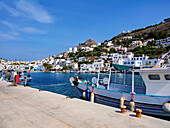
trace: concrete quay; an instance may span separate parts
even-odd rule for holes
[[[116,108],[89,102],[77,99],[69,99],[62,95],[53,93],[52,92],[42,91],[33,88],[20,86],[11,86],[10,83],[0,80],[0,128],[149,128],[147,127],[154,128],[170,128],[170,121],[167,121],[148,116],[144,115],[140,118],[135,117],[135,113],[128,112],[124,114],[120,113],[120,109]]]

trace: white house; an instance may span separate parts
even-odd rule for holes
[[[106,55],[101,55],[100,58],[101,59],[107,60],[108,56]]]
[[[92,64],[81,64],[80,67],[80,72],[90,72],[94,71],[94,68]]]
[[[77,62],[86,61],[86,58],[84,57],[79,57],[78,60],[79,61]]]
[[[93,64],[81,64],[80,67],[80,72],[98,72],[99,70],[100,69],[104,67],[104,60],[95,60]]]
[[[124,65],[129,66],[133,66],[138,67],[142,66],[142,61],[140,60],[132,60],[128,61],[124,61],[123,64]]]
[[[63,58],[63,54],[58,54],[57,57],[61,58],[62,56]]]
[[[123,40],[128,40],[132,39],[132,36],[127,36],[123,37]]]
[[[101,43],[97,43],[97,47],[101,45]]]
[[[72,51],[74,50],[70,47],[68,51],[70,53],[74,52]]]
[[[157,63],[159,59],[148,59],[144,61],[144,65],[148,65],[153,66]]]
[[[73,49],[73,53],[76,53],[77,51],[77,47],[74,47]]]
[[[86,51],[84,52],[93,51],[94,48],[88,47],[81,47],[81,50]]]
[[[154,41],[154,38],[151,38],[149,39],[142,44],[145,46],[146,46],[148,42]]]
[[[119,49],[121,49],[121,45],[115,45],[110,47],[113,48],[117,51]]]
[[[156,44],[160,45],[160,44],[164,46],[162,47],[165,47],[169,45],[170,45],[170,37],[166,37],[168,38],[157,40],[156,39]]]
[[[132,45],[133,47],[138,46],[143,46],[143,45],[142,41],[132,41]]]
[[[112,41],[108,41],[110,42],[105,42],[104,45],[110,46],[109,47],[113,45]]]
[[[132,66],[138,67],[146,65],[146,60],[148,60],[149,56],[144,56],[144,55],[141,57],[136,57],[130,58],[132,59],[128,61],[124,61],[123,64],[123,65]]]

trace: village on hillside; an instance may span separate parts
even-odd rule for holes
[[[39,71],[43,71],[48,72],[46,71],[59,72],[63,71],[66,72],[97,72],[100,70],[104,72],[108,71],[111,64],[116,64],[120,65],[131,66],[135,68],[152,67],[160,60],[161,56],[170,50],[170,37],[169,30],[170,18],[164,20],[164,23],[161,22],[160,24],[152,25],[145,28],[125,32],[125,31],[109,40],[104,40],[106,41],[97,44],[94,40],[90,39],[83,43],[79,43],[79,45],[75,47],[71,48],[71,47],[65,52],[61,53],[57,55],[50,56],[47,58],[40,60],[30,61],[32,62],[26,61],[10,61],[0,58],[0,70],[8,70],[12,69],[23,70]],[[170,66],[170,58],[166,58],[162,60],[160,64],[164,64],[166,66]]]

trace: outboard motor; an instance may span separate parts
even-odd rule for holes
[[[78,86],[79,82],[78,83],[78,79],[79,78],[75,77],[73,83],[75,86]]]

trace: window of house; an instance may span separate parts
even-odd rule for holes
[[[166,74],[165,77],[166,80],[170,80],[170,74]]]
[[[160,76],[157,74],[151,74],[147,76],[150,78],[148,79],[153,80],[160,80]]]

